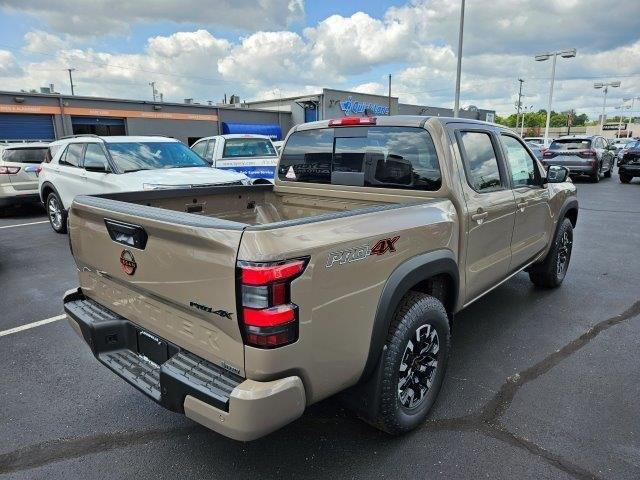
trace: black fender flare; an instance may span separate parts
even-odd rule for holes
[[[389,276],[379,299],[373,325],[368,356],[360,380],[365,381],[372,375],[379,363],[385,345],[388,332],[393,315],[402,299],[410,289],[419,283],[440,274],[445,274],[451,278],[453,288],[450,299],[451,311],[455,306],[457,301],[459,288],[459,280],[458,265],[451,250],[441,249],[415,256],[401,263]]]
[[[569,198],[565,200],[565,201],[558,215],[558,219],[556,223],[556,227],[554,232],[554,236],[556,234],[559,227],[562,219],[566,217],[568,210],[576,210],[576,216],[575,220],[577,223],[577,219],[579,210],[578,200],[575,198]],[[575,223],[573,226],[575,227]]]

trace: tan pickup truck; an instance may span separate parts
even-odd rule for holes
[[[498,125],[459,119],[392,116],[379,118],[345,118],[299,125],[288,134],[273,185],[162,190],[77,197],[71,206],[68,223],[71,249],[79,271],[79,289],[67,292],[63,302],[72,327],[86,340],[97,359],[126,381],[162,405],[231,438],[251,441],[300,417],[307,406],[342,391],[364,420],[392,434],[405,432],[423,423],[438,394],[445,372],[454,314],[522,270],[527,271],[534,285],[557,288],[562,282],[568,267],[578,210],[575,187],[562,166],[545,171],[519,137]]]

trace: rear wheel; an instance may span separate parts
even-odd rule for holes
[[[609,162],[607,171],[604,173],[604,177],[606,178],[610,178],[612,176],[612,172],[614,163],[612,159]]]
[[[51,226],[56,232],[62,234],[67,232],[67,213],[64,209],[62,203],[56,193],[52,192],[47,196],[46,206],[47,212]]]
[[[547,288],[555,288],[560,286],[566,275],[571,256],[573,241],[573,227],[569,218],[564,218],[559,228],[552,246],[544,261],[540,264],[530,268],[529,273],[530,280],[537,286]]]
[[[619,176],[621,183],[629,184],[632,179],[633,178],[629,175],[625,174],[620,174]]]
[[[600,177],[602,166],[603,165],[598,165],[600,166],[595,168],[597,169],[590,175],[590,179],[593,183],[597,183],[600,181]]]
[[[383,374],[378,416],[373,423],[379,428],[391,434],[400,434],[411,430],[423,424],[439,392],[445,372],[450,346],[450,334],[448,317],[445,308],[438,299],[422,293],[410,292],[403,299],[393,319],[387,338],[387,348],[383,354]]]

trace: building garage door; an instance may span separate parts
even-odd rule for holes
[[[18,114],[2,113],[0,116],[0,141],[30,140],[35,141],[39,140],[50,141],[55,139],[55,134],[52,115],[22,114]]]
[[[120,118],[100,117],[93,117],[73,116],[71,119],[74,134],[93,134],[102,136],[121,135],[126,135],[125,124],[124,119]]]

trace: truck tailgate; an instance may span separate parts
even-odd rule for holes
[[[69,234],[74,256],[80,272],[80,285],[85,295],[145,329],[207,360],[244,375],[244,347],[237,320],[235,264],[244,224],[218,220],[95,197],[77,197],[73,204],[69,216]]]

